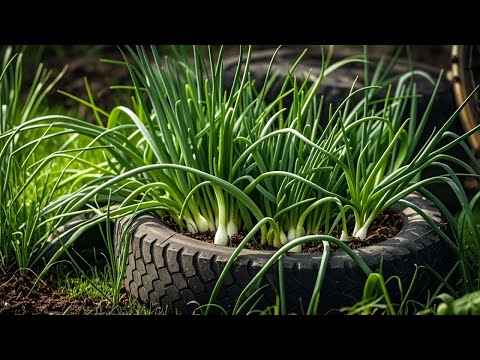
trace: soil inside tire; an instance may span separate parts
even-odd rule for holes
[[[393,237],[399,233],[403,226],[402,215],[397,213],[389,209],[376,218],[370,227],[367,236],[363,241],[355,237],[351,236],[347,244],[351,249],[355,249],[377,244]],[[161,219],[168,227],[175,231],[191,238],[203,241],[210,243],[214,243],[215,232],[209,232],[193,234],[188,231],[180,231],[179,227],[170,216],[165,216]],[[303,253],[323,252],[323,243],[320,241],[303,245],[302,250]],[[273,246],[260,244],[259,238],[255,241],[248,242],[245,249],[256,250],[279,250]],[[245,231],[231,237],[227,246],[236,248],[239,245],[246,235]],[[352,218],[347,224],[347,228],[350,235],[353,231],[354,225]],[[332,232],[332,236],[339,239],[341,234],[337,229]],[[331,243],[330,247],[332,252],[340,250],[337,245]],[[319,235],[325,234],[322,231]]]

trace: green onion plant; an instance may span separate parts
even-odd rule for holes
[[[34,157],[32,147],[28,150],[22,147],[28,141],[34,141],[34,148],[38,147],[42,134],[32,132],[15,135],[8,140],[4,138],[0,138],[0,269],[4,269],[15,263],[22,273],[26,271],[33,255],[42,245],[40,239],[48,229],[38,225],[41,221],[39,211],[48,197],[47,187],[42,186],[44,181],[48,182],[48,178],[37,177],[28,188],[22,186],[29,175],[28,167],[33,162],[29,161]],[[6,134],[32,117],[44,111],[42,104],[46,95],[58,81],[65,70],[52,80],[52,72],[47,70],[40,63],[33,80],[27,89],[23,84],[23,53],[14,53],[11,46],[0,47],[0,134]]]

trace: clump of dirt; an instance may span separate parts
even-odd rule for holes
[[[55,286],[50,281],[44,282],[39,282],[34,287],[35,279],[32,275],[22,276],[18,274],[2,274],[0,277],[0,315],[59,315],[63,314],[78,315],[105,314],[114,314],[111,305],[105,300],[100,300],[88,297],[81,298],[75,298],[68,295],[57,290]],[[119,307],[127,307],[127,296],[124,290],[123,290]]]
[[[393,237],[401,230],[403,226],[402,215],[389,209],[377,217],[372,224],[366,237],[363,241],[352,236],[346,244],[352,249],[355,249],[372,245],[377,244]],[[181,233],[186,236],[199,240],[205,241],[209,243],[213,243],[216,232],[210,232],[193,234],[188,231],[180,231],[179,227],[169,215],[162,218],[163,223],[175,231]],[[307,253],[319,252],[323,251],[323,243],[320,241],[303,245],[302,252]],[[269,245],[263,245],[258,241],[250,241],[245,247],[246,249],[257,250],[278,250],[274,247]],[[237,247],[245,237],[247,233],[241,232],[238,234],[234,235],[229,238],[228,246],[233,247]],[[347,225],[347,229],[349,233],[353,233],[354,221],[349,221]],[[330,246],[331,252],[338,251],[339,247],[331,242]],[[331,235],[339,239],[340,237],[340,231],[335,230]],[[319,234],[323,234],[321,231]]]

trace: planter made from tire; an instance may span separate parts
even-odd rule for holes
[[[354,80],[358,77],[355,89],[361,88],[364,84],[364,63],[349,63],[334,71],[323,79],[318,92],[318,97],[324,96],[324,105],[332,104],[334,111],[348,95]],[[451,83],[444,77],[440,83],[436,100],[432,107],[429,119],[420,137],[415,153],[417,153],[430,136],[434,128],[439,129],[455,111],[457,107]],[[284,48],[278,52],[272,65],[271,74],[278,72],[278,77],[266,97],[267,104],[276,98],[289,71],[300,55],[302,51]],[[252,52],[249,71],[252,78],[259,88],[263,85],[274,51],[273,49]],[[299,83],[310,70],[313,76],[319,76],[322,62],[321,52],[309,50],[298,65],[294,73]],[[436,183],[425,186],[453,213],[459,211],[461,206],[455,194],[449,185],[444,183]],[[433,85],[422,77],[415,77],[417,85],[417,93],[424,96],[417,101],[417,108],[418,114],[423,114],[427,106],[433,91]],[[232,57],[224,60],[225,86],[227,90],[231,88],[239,57]],[[389,73],[392,77],[408,72],[410,68],[408,61],[399,58]],[[445,153],[466,163],[471,161],[461,146],[457,145]],[[441,71],[434,67],[423,64],[413,63],[413,68],[430,74],[435,80]],[[444,174],[444,169],[430,166],[422,172],[423,179]],[[461,122],[458,118],[448,130],[458,135],[465,133]],[[336,62],[351,54],[333,55],[330,65]],[[463,168],[455,163],[450,163],[451,168],[456,172],[464,172]],[[370,75],[380,59],[371,57]],[[328,119],[328,106],[323,106],[322,119]],[[375,96],[379,99],[386,94],[386,88]],[[439,147],[446,144],[447,140],[441,140]],[[288,106],[291,100],[284,100],[284,105]],[[387,59],[384,64],[389,64]]]
[[[128,229],[124,229],[132,218],[125,217],[116,221],[114,235],[116,250],[123,230],[133,234],[129,245],[124,284],[128,292],[145,303],[162,306],[170,312],[177,311],[182,314],[191,314],[196,306],[188,303],[192,300],[202,304],[207,303],[216,281],[234,249],[215,245],[179,234],[164,225],[154,214],[143,214],[133,220]],[[395,237],[375,245],[355,250],[373,271],[377,270],[383,257],[383,274],[385,279],[395,274],[402,279],[403,286],[407,289],[415,270],[415,265],[429,265],[444,277],[453,266],[455,259],[452,252],[421,216],[410,208],[395,204],[392,208],[403,215],[403,228]],[[319,312],[324,313],[330,310],[352,305],[361,299],[366,276],[346,253],[338,251],[331,254],[320,297]],[[301,254],[288,253],[284,257],[284,276],[288,311],[300,313],[307,308],[314,285],[322,255],[321,253]],[[215,301],[228,311],[232,309],[241,291],[272,255],[274,251],[263,251],[243,250],[234,263]],[[421,271],[415,285],[411,298],[422,300],[438,283],[429,271]],[[277,269],[275,265],[263,279],[264,283],[272,285],[265,288],[260,308],[274,304],[275,288],[278,284]],[[430,201],[416,194],[412,194],[407,199],[422,209],[436,224],[441,225],[440,213]],[[398,295],[394,290],[391,294],[395,299]]]

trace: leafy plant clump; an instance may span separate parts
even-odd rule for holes
[[[241,231],[247,234],[225,268],[212,296],[212,302],[229,267],[246,243],[255,239],[258,231],[260,243],[278,247],[278,251],[244,291],[241,298],[264,273],[288,251],[300,251],[304,242],[323,241],[325,247],[316,290],[320,289],[329,255],[329,243],[335,243],[352,257],[368,276],[373,271],[344,244],[353,237],[364,239],[373,220],[397,201],[418,209],[403,199],[417,189],[441,206],[440,202],[423,187],[434,182],[448,182],[465,204],[458,178],[448,165],[448,161],[458,163],[469,174],[475,173],[470,166],[445,154],[448,149],[463,142],[477,127],[462,136],[456,136],[448,131],[463,105],[438,130],[434,129],[426,143],[420,145],[420,136],[426,127],[442,76],[435,80],[425,72],[413,69],[396,78],[389,75],[400,53],[387,62],[381,59],[372,71],[367,54],[332,63],[332,48],[322,54],[322,66],[317,77],[311,73],[296,79],[295,70],[305,53],[300,56],[282,83],[281,90],[273,101],[267,102],[266,97],[278,77],[271,70],[277,51],[273,56],[263,84],[255,83],[249,71],[252,49],[240,47],[239,59],[230,92],[225,90],[222,47],[217,57],[209,47],[206,61],[200,48],[193,47],[193,58],[182,57],[162,59],[156,47],[126,47],[125,61],[119,64],[127,67],[132,76],[134,96],[130,107],[118,106],[109,112],[96,106],[87,83],[89,103],[97,119],[97,124],[91,124],[67,115],[49,115],[23,120],[0,133],[2,161],[11,158],[6,155],[20,136],[32,131],[42,131],[41,138],[25,142],[22,148],[31,164],[23,180],[22,190],[38,181],[38,176],[61,157],[69,160],[56,178],[53,189],[72,183],[68,192],[50,196],[37,207],[38,225],[54,229],[75,215],[92,212],[96,215],[55,238],[63,244],[44,271],[88,228],[125,215],[151,211],[170,216],[179,226],[193,233],[215,230],[215,245],[227,245],[229,237]],[[323,79],[340,67],[352,62],[364,63],[365,86],[359,88],[353,83],[349,96],[335,109],[318,95]],[[83,138],[81,146],[62,147],[37,161],[33,156],[39,144],[47,143],[66,135],[68,144]],[[424,112],[417,112],[418,95],[416,81],[420,76],[432,83],[433,93]],[[445,169],[445,174],[420,181],[419,175],[429,165]],[[348,234],[347,221],[350,217],[356,223],[353,232]],[[39,244],[48,244],[47,231],[37,239]],[[315,294],[308,310],[312,312],[319,297]],[[480,244],[479,231],[472,233],[476,245]],[[450,245],[458,251],[458,244],[443,235]],[[465,207],[467,224],[473,224],[470,213]],[[31,263],[38,263],[45,252],[45,248]],[[340,239],[331,236],[335,229],[341,234]],[[125,252],[116,258],[125,261]],[[293,100],[290,106],[285,105],[287,98]],[[325,107],[328,115],[323,117]]]
[[[97,117],[107,116],[107,126],[91,124],[66,116],[48,116],[27,121],[14,130],[21,133],[38,128],[74,133],[91,139],[90,143],[78,152],[95,151],[104,161],[85,170],[72,170],[69,178],[84,184],[81,188],[46,205],[40,213],[58,224],[92,204],[99,203],[98,216],[82,228],[93,226],[106,218],[105,204],[111,201],[121,204],[108,215],[114,218],[134,211],[141,212],[152,210],[170,215],[179,226],[193,232],[216,231],[215,244],[226,245],[229,237],[241,231],[248,233],[262,220],[261,241],[279,248],[290,241],[321,232],[328,235],[338,228],[343,242],[352,237],[364,239],[371,223],[378,215],[408,194],[429,183],[443,180],[438,178],[417,181],[422,170],[448,157],[443,152],[466,138],[454,139],[438,150],[436,145],[449,135],[448,130],[458,111],[415,152],[431,110],[441,78],[434,82],[427,73],[413,69],[400,77],[388,77],[398,55],[389,62],[380,61],[370,75],[367,56],[353,57],[331,64],[332,50],[323,55],[320,76],[307,75],[298,81],[293,74],[304,53],[292,67],[275,100],[267,104],[265,98],[277,76],[269,68],[263,84],[256,84],[250,77],[249,68],[252,48],[240,49],[239,63],[229,93],[224,88],[222,49],[216,60],[210,47],[207,63],[197,47],[193,47],[193,59],[162,59],[154,46],[149,53],[144,47],[126,48],[134,63],[124,62],[132,74],[135,96],[132,109],[120,105],[108,113],[89,103]],[[356,90],[353,83],[351,93],[336,110],[317,97],[322,80],[336,69],[351,62],[365,63],[365,86]],[[419,76],[432,82],[435,89],[424,114],[416,114],[418,97],[415,80]],[[348,235],[346,223],[349,216],[355,220],[354,232]],[[11,131],[1,136],[8,145],[13,138]],[[323,106],[329,107],[327,120],[321,117]],[[38,163],[34,173],[48,164],[48,160]],[[294,99],[289,107],[282,105],[287,97]],[[295,246],[292,251],[301,251],[301,246]],[[80,160],[73,156],[70,164]],[[55,152],[50,158],[61,156]],[[35,180],[33,175],[25,183]]]
[[[0,135],[14,132],[9,139],[5,137],[0,138],[0,269],[4,269],[15,262],[23,275],[31,262],[31,257],[43,244],[40,240],[49,229],[44,223],[43,227],[38,211],[48,200],[50,194],[48,186],[41,186],[49,182],[49,174],[45,173],[45,177],[39,176],[32,181],[30,186],[24,186],[29,174],[29,168],[34,162],[39,153],[34,153],[39,147],[39,142],[43,135],[32,129],[29,133],[17,133],[15,129],[30,118],[41,114],[45,109],[42,105],[43,99],[61,77],[64,71],[59,74],[52,80],[52,72],[47,70],[40,64],[37,69],[33,82],[26,87],[23,83],[23,54],[14,54],[11,46],[0,47]],[[25,146],[29,141],[32,146]]]

